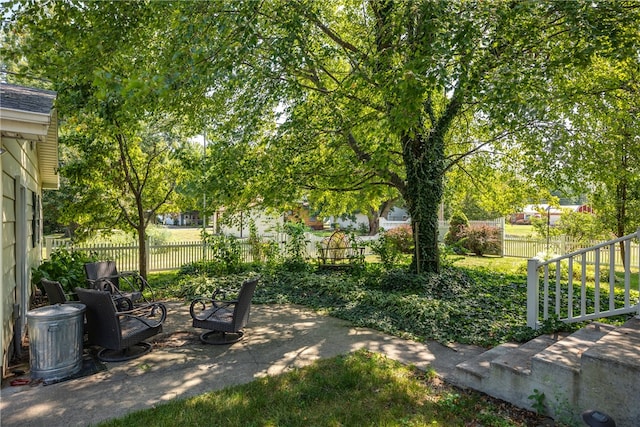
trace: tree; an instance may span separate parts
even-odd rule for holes
[[[556,70],[581,70],[598,50],[621,56],[630,48],[619,29],[637,20],[638,8],[630,2],[424,2],[382,1],[356,2],[274,1],[259,2],[247,1],[227,4],[228,13],[207,11],[202,5],[186,19],[198,30],[189,33],[190,46],[200,52],[198,63],[211,75],[226,67],[229,82],[242,77],[234,113],[255,103],[259,108],[242,110],[248,118],[284,106],[282,122],[274,132],[261,140],[260,149],[270,161],[258,190],[296,194],[302,189],[315,194],[331,191],[368,193],[368,198],[381,188],[394,188],[403,198],[412,217],[417,250],[412,265],[417,272],[439,271],[437,210],[442,198],[444,174],[463,159],[484,149],[513,143],[513,136],[523,128],[536,129],[548,100],[549,79]],[[228,39],[216,44],[221,26],[209,31],[212,16],[229,28],[228,18],[233,22],[233,37],[238,41],[229,48]],[[216,82],[210,81],[207,87],[216,89],[221,83],[218,73]]]
[[[637,34],[628,31],[638,20],[638,5],[625,1],[531,2],[453,2],[376,0],[319,2],[308,0],[238,1],[230,2],[96,3],[54,3],[63,16],[73,16],[73,26],[92,20],[101,25],[78,45],[110,50],[105,62],[112,67],[93,70],[97,81],[80,87],[99,87],[97,99],[105,102],[107,117],[118,118],[117,111],[151,112],[154,105],[179,114],[201,130],[215,115],[223,156],[239,167],[233,183],[223,183],[226,193],[272,207],[307,197],[338,203],[354,204],[373,199],[372,207],[400,194],[412,217],[416,250],[412,264],[415,272],[439,271],[437,221],[445,174],[464,159],[479,152],[511,145],[524,128],[536,131],[547,117],[552,78],[561,71],[579,73],[596,54],[619,59],[636,55]],[[132,94],[144,100],[139,108],[130,109]],[[46,28],[63,38],[55,25]],[[33,23],[44,15],[36,9]],[[210,177],[221,177],[217,168]],[[75,51],[74,45],[60,51]],[[234,186],[242,191],[230,193]],[[72,26],[60,26],[70,32]]]
[[[47,79],[58,93],[57,107],[61,114],[61,142],[71,149],[71,157],[60,169],[74,191],[71,202],[66,205],[67,220],[75,222],[81,231],[115,227],[135,231],[138,237],[140,274],[146,277],[146,228],[157,212],[170,201],[180,176],[174,156],[179,139],[174,130],[179,124],[158,107],[169,88],[168,80],[155,74],[155,49],[161,48],[163,40],[156,30],[160,27],[161,13],[153,14],[147,4],[139,3],[32,2],[26,1],[16,7],[11,25],[4,28],[10,36],[7,48],[2,55],[20,66],[20,75]]]
[[[638,119],[640,100],[640,67],[636,59],[629,58],[620,60],[595,56],[589,71],[578,74],[565,73],[558,76],[556,83],[567,95],[568,100],[555,108],[555,122],[550,122],[545,135],[548,148],[541,153],[545,167],[549,172],[549,179],[560,182],[580,193],[586,193],[603,227],[619,238],[635,231],[640,223],[640,125]],[[638,36],[640,32],[638,25],[628,28]],[[620,244],[623,263],[625,258],[625,246]]]
[[[445,192],[443,198],[449,211],[461,211],[471,220],[483,220],[499,218],[521,210],[525,205],[539,200],[547,196],[543,190],[539,188],[534,180],[521,172],[520,160],[514,158],[514,154],[500,155],[493,153],[487,153],[480,156],[476,156],[469,158],[452,168],[445,176]]]

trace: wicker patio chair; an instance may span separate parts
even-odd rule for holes
[[[87,325],[90,343],[104,348],[98,353],[98,358],[103,361],[113,362],[129,360],[143,355],[151,351],[151,344],[143,341],[163,331],[162,325],[166,318],[166,307],[161,303],[153,303],[137,306],[133,310],[123,311],[116,311],[115,302],[109,293],[99,290],[75,288],[81,302],[86,305]]]
[[[134,303],[141,301],[148,303],[154,300],[153,291],[144,277],[136,272],[118,272],[115,261],[99,261],[84,264],[84,268],[87,280],[90,288],[109,292],[113,294],[115,299],[122,298],[126,301],[128,300]],[[132,309],[126,306],[117,308],[121,309]],[[145,298],[145,293],[149,294],[150,298]]]
[[[60,304],[64,303],[68,301],[68,297],[64,292],[63,288],[60,282],[56,281],[49,280],[42,278],[40,282],[46,295],[48,296],[49,305]]]
[[[224,295],[224,291],[216,290],[211,298],[200,297],[191,302],[190,313],[193,320],[193,327],[210,330],[200,334],[200,339],[203,343],[220,345],[234,343],[242,339],[244,335],[243,327],[248,323],[252,298],[259,279],[259,277],[244,281],[236,300],[217,299],[219,295]]]

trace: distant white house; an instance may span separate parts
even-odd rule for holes
[[[380,217],[378,220],[380,227],[388,230],[404,224],[410,224],[410,216],[406,209],[397,207],[393,207],[387,214],[386,217]],[[346,217],[329,217],[329,224],[335,224],[342,229],[356,229],[369,226],[369,221],[367,215],[360,213]]]
[[[512,224],[530,224],[533,218],[541,218],[544,216],[548,215],[550,225],[555,225],[558,221],[563,213],[567,211],[593,213],[593,209],[588,205],[584,204],[580,205],[569,205],[551,206],[548,204],[541,204],[533,205],[526,205],[522,211],[511,215],[509,219]]]
[[[31,280],[31,268],[40,265],[42,250],[42,227],[41,198],[43,189],[59,189],[59,178],[57,173],[58,161],[57,115],[54,106],[56,92],[0,83],[0,128],[1,152],[0,172],[2,183],[2,197],[0,203],[2,214],[2,226],[0,230],[0,240],[2,244],[2,256],[0,260],[0,316],[2,320],[2,330],[0,336],[2,371],[4,375],[11,356],[21,351],[21,342],[26,332],[26,314],[29,308],[32,293]]]
[[[250,225],[252,221],[256,228],[256,231],[259,236],[267,236],[275,234],[277,229],[283,225],[284,221],[284,215],[269,214],[259,209],[254,209],[249,211],[234,215],[230,223],[228,221],[220,222],[221,214],[215,216],[215,224],[209,224],[226,235],[232,235],[238,238],[247,238],[250,234]]]

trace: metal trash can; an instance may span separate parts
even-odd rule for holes
[[[85,305],[78,303],[66,303],[42,307],[27,312],[27,320],[29,336],[29,348],[31,372],[31,379],[40,378],[46,380],[61,379],[79,372],[82,367],[83,333]]]

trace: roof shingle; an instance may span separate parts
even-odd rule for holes
[[[24,87],[5,83],[0,83],[0,108],[5,108],[36,113],[49,114],[53,107],[53,103],[56,97],[56,92],[48,90]]]

